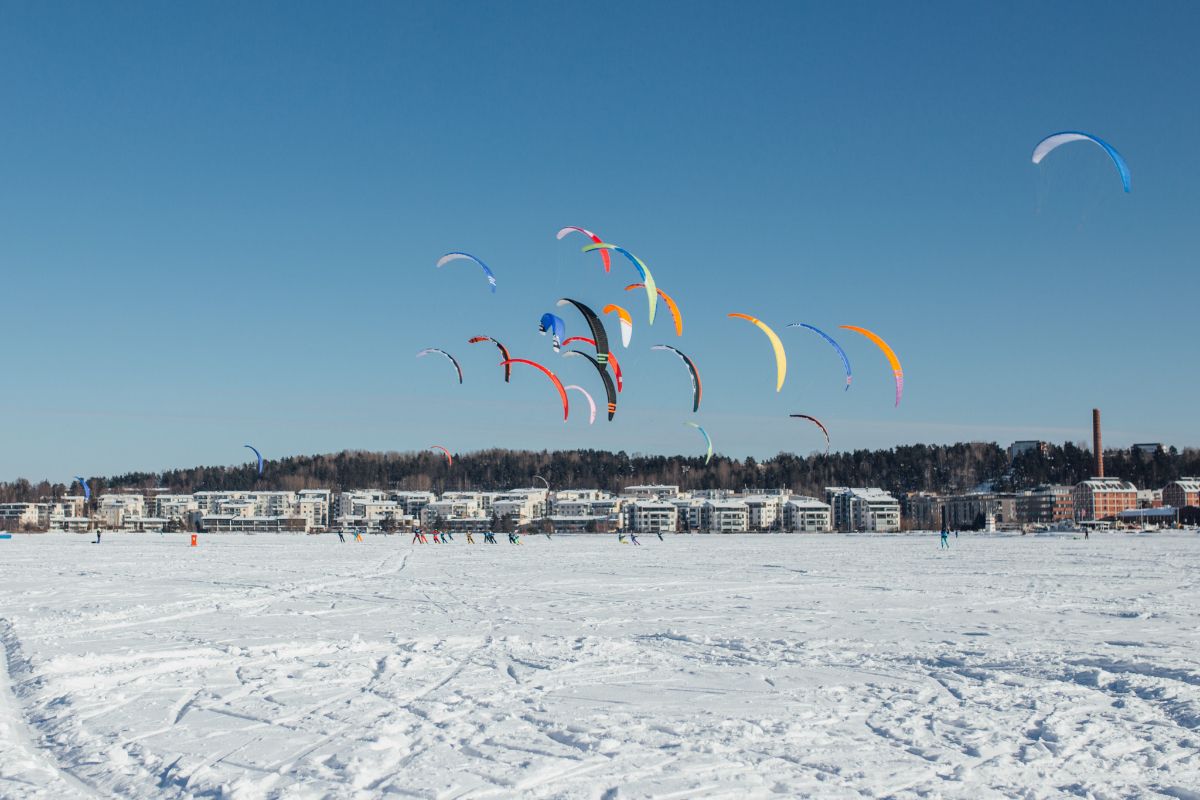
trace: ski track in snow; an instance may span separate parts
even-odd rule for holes
[[[399,536],[342,544],[331,536],[204,536],[193,550],[184,535],[112,534],[96,547],[84,535],[20,535],[0,545],[0,798],[285,798],[360,797],[464,798],[1051,797],[1200,797],[1200,538],[1185,534],[1011,537],[967,535],[939,553],[935,536],[669,536],[634,548],[597,536],[528,537],[524,546],[414,545]]]

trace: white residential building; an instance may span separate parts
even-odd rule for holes
[[[831,507],[833,526],[840,531],[865,531],[894,532],[900,530],[900,503],[883,489],[875,488],[826,487],[826,501]]]
[[[644,486],[632,486],[626,487],[621,494],[632,498],[650,500],[659,499],[668,499],[673,498],[679,495],[679,490],[678,486],[670,485],[646,485]]]
[[[830,505],[815,498],[803,496],[792,496],[784,505],[783,523],[786,530],[793,532],[816,532],[823,533],[832,531],[832,514]]]
[[[677,530],[678,513],[674,504],[662,501],[640,500],[626,505],[626,528],[639,533],[673,532]]]
[[[746,502],[741,500],[710,500],[704,502],[704,530],[710,533],[741,533],[750,530],[748,525],[750,514],[749,509]]]
[[[748,529],[755,531],[767,531],[776,530],[781,526],[783,505],[786,498],[781,494],[752,494],[741,498],[748,511]]]

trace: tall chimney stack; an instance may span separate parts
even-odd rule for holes
[[[1104,465],[1102,445],[1100,415],[1100,410],[1094,408],[1092,412],[1093,444],[1095,463],[1095,477],[1104,477]]]

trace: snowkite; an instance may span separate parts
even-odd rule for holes
[[[494,274],[490,268],[483,262],[475,256],[462,252],[455,251],[446,254],[439,259],[436,266],[440,268],[447,263],[462,259],[472,261],[481,267],[487,278],[492,293],[496,293],[496,279]]]
[[[598,360],[587,354],[580,351],[573,350],[569,350],[563,353],[564,357],[576,356],[585,358],[594,365],[604,385],[607,397],[608,413],[608,420],[611,421],[614,416],[616,408],[616,394],[612,379],[603,365],[598,362]]]
[[[682,329],[683,327],[681,313],[675,301],[661,289],[656,289],[658,295],[667,305],[672,315],[676,333],[677,336],[682,336]],[[642,288],[644,289],[645,285],[641,283],[634,283],[625,287],[626,291]]]
[[[608,355],[608,364],[612,366],[616,385],[617,393],[623,392],[623,377],[619,362],[614,354],[610,352]],[[595,347],[595,340],[588,337],[578,336],[574,336],[563,341],[563,346],[577,342],[581,342]]]
[[[658,297],[656,283],[647,266],[638,258],[622,247],[608,243],[596,243],[583,248],[584,252],[600,249],[616,250],[625,256],[633,265],[639,274],[645,286],[649,304],[649,323],[653,324],[656,313]]]
[[[500,351],[503,360],[509,359],[510,355],[508,349],[497,340],[491,337],[483,336],[476,336],[469,339],[467,343],[478,343],[490,341],[496,345]],[[505,382],[509,382],[511,374],[511,367],[506,366],[504,372],[504,378]]]
[[[565,325],[564,321],[559,317],[550,313],[546,313],[542,315],[539,324],[539,332],[543,335],[549,332],[552,337],[552,346],[555,352],[558,352],[562,343],[566,336]]]
[[[655,345],[649,349],[654,350],[673,351],[684,363],[690,371],[691,378],[693,385],[693,412],[697,412],[702,398],[702,385],[698,370],[691,358],[676,348],[668,345]]]
[[[244,448],[250,449],[256,457],[257,461],[257,472],[260,477],[263,474],[264,464],[263,458],[258,450],[253,446],[245,443]]]
[[[687,421],[682,423],[698,430],[704,438],[707,446],[705,464],[707,465],[711,460],[713,452],[713,448],[711,439],[703,427],[693,422]]]
[[[1075,131],[1063,131],[1046,137],[1036,145],[1032,155],[1032,164],[1039,164],[1045,156],[1064,144],[1077,141],[1090,141],[1104,150],[1116,166],[1122,181],[1124,192],[1129,193],[1131,189],[1131,175],[1127,164],[1117,150],[1104,140],[1091,134]]]
[[[589,403],[590,411],[589,424],[593,424],[596,416],[596,404],[590,393],[583,388],[577,385],[568,385],[564,387],[568,391],[575,390],[583,394]]]
[[[828,454],[830,446],[830,438],[828,430],[822,422],[816,418],[812,416],[804,414],[791,414],[790,417],[804,419],[809,421],[816,425],[823,433],[825,437],[827,445],[826,450],[826,454]]]
[[[447,352],[438,348],[427,348],[416,353],[416,358],[421,358],[427,355],[435,353],[443,356],[449,360],[456,370],[460,385],[463,383],[463,374],[460,366],[456,359]]]
[[[500,365],[505,366],[512,364],[524,364],[535,368],[539,370],[551,380],[558,392],[563,406],[564,422],[567,420],[569,412],[569,403],[564,386],[554,373],[539,363],[526,359],[507,359]]]
[[[895,406],[899,407],[904,387],[904,379],[902,367],[892,348],[878,335],[864,328],[845,325],[839,327],[859,333],[873,342],[884,354],[893,369],[896,389],[895,400]]]
[[[802,327],[814,332],[830,344],[837,352],[841,359],[844,368],[846,381],[845,390],[849,390],[852,379],[851,365],[847,355],[841,346],[831,337],[821,330],[811,325],[804,323],[793,323],[787,327]]]
[[[588,237],[595,243],[599,244],[604,241],[596,234],[584,228],[573,226],[568,226],[560,229],[556,235],[556,239],[561,240],[566,236],[573,232],[577,232]],[[604,265],[605,273],[610,272],[611,262],[611,254],[606,250],[601,250],[600,253]]]
[[[605,328],[598,316],[590,307],[576,300],[569,298],[561,298],[556,305],[560,307],[569,304],[574,306],[581,314],[590,328],[595,345],[596,353],[596,361],[603,365],[607,362],[609,351],[609,345]]]
[[[90,501],[91,495],[91,490],[87,479],[81,476],[75,476],[75,480],[80,484],[84,493],[85,501]]]
[[[773,330],[760,320],[749,315],[738,313],[729,313],[727,317],[743,319],[759,327],[769,339],[774,351],[777,370],[777,392],[781,391],[786,375],[786,356],[782,342]]]
[[[605,305],[602,310],[605,315],[613,312],[617,313],[619,319],[622,343],[623,347],[628,348],[632,334],[632,318],[628,311],[622,307],[614,304]]]
[[[446,459],[449,466],[453,466],[453,458],[448,449],[440,445],[432,445],[427,449],[441,451]]]

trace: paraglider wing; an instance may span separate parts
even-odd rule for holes
[[[1036,145],[1032,155],[1032,163],[1039,164],[1045,156],[1063,144],[1078,141],[1089,141],[1101,147],[1108,155],[1114,163],[1121,177],[1123,188],[1126,193],[1131,192],[1131,175],[1127,164],[1117,150],[1104,140],[1091,134],[1075,131],[1065,131],[1049,135]]]
[[[263,474],[264,461],[259,451],[251,445],[245,443],[244,447],[251,450],[255,455],[257,459],[257,471],[260,476]]]
[[[81,476],[75,476],[75,480],[81,485],[84,495],[86,501],[90,501],[91,495],[91,490],[87,480]]]
[[[589,252],[598,249],[610,249],[621,253],[632,263],[642,279],[645,286],[649,304],[649,321],[652,325],[655,318],[658,298],[656,282],[646,265],[638,258],[624,248],[608,243],[597,243],[585,247],[583,252]]]
[[[589,424],[594,424],[596,413],[596,405],[591,395],[584,389],[577,385],[568,385],[564,388],[569,391],[572,390],[576,390],[583,394],[589,403],[590,411]]]
[[[496,279],[494,273],[486,264],[476,257],[467,253],[454,251],[446,254],[439,259],[436,266],[440,268],[447,263],[462,259],[472,261],[481,267],[487,278],[492,293],[496,293]]]
[[[596,361],[602,365],[606,364],[610,350],[606,331],[598,315],[588,306],[576,300],[569,298],[563,298],[557,301],[558,306],[569,304],[574,306],[582,315],[590,328],[597,352]]]
[[[563,357],[577,356],[585,358],[594,365],[601,378],[605,388],[608,404],[608,420],[611,421],[614,416],[616,408],[616,394],[613,382],[606,369],[596,359],[589,355],[580,351],[570,350],[563,353]]]
[[[578,232],[588,237],[595,243],[602,243],[603,240],[596,234],[586,229],[580,227],[568,226],[560,229],[556,235],[556,239],[561,240],[567,235],[573,232]],[[611,260],[611,254],[606,250],[601,250],[600,252],[604,266],[605,272],[610,272]]]
[[[828,430],[822,422],[816,418],[812,416],[804,414],[791,414],[790,416],[794,418],[799,418],[807,420],[815,424],[823,433],[826,439],[827,445],[826,450],[826,454],[828,454],[830,447],[830,438]]]
[[[437,450],[441,451],[447,460],[449,466],[453,466],[453,458],[448,449],[440,445],[432,445],[428,448],[431,450]]]
[[[608,363],[612,366],[615,379],[617,392],[620,393],[623,389],[623,378],[620,365],[614,353],[609,352]],[[581,342],[595,347],[595,341],[591,338],[580,336],[574,336],[563,341],[563,346],[576,342]]]
[[[416,353],[416,358],[421,358],[427,355],[435,353],[443,356],[449,360],[456,370],[460,385],[463,383],[463,373],[459,364],[456,359],[447,352],[438,348],[427,348]]]
[[[902,367],[896,355],[890,346],[878,335],[864,328],[846,325],[838,326],[858,333],[869,339],[882,351],[892,367],[894,374],[896,391],[895,400],[895,406],[899,407],[904,387],[904,379]]]
[[[518,364],[524,364],[535,368],[541,371],[551,380],[558,392],[563,406],[564,422],[567,420],[569,412],[569,403],[564,386],[554,373],[542,365],[530,360],[517,358],[519,359],[506,359],[501,365]]]
[[[682,329],[683,327],[681,313],[675,301],[661,289],[657,289],[657,294],[667,305],[672,315],[676,333],[677,336],[682,336]],[[634,283],[625,287],[626,291],[642,288],[645,288],[643,283]]]
[[[821,330],[811,325],[804,323],[793,323],[787,327],[802,327],[814,332],[820,336],[825,340],[836,350],[842,361],[844,368],[846,380],[845,390],[849,389],[851,384],[852,378],[851,366],[847,354],[839,344],[831,337]]]
[[[676,348],[668,345],[656,345],[649,348],[652,350],[662,350],[674,352],[685,364],[688,368],[690,372],[693,385],[693,412],[697,412],[702,398],[702,385],[698,370],[691,358]]]
[[[707,446],[705,464],[707,465],[711,460],[713,452],[713,448],[711,439],[703,427],[693,422],[687,421],[682,423],[698,430],[704,438]]]
[[[760,328],[769,339],[774,351],[777,369],[777,392],[781,391],[786,375],[786,355],[781,341],[774,331],[759,319],[745,314],[737,313],[729,313],[727,317],[739,318],[750,322]]]
[[[478,343],[490,341],[496,345],[500,351],[503,360],[507,360],[510,356],[507,348],[497,340],[491,337],[483,336],[476,336],[469,339],[467,343]],[[511,374],[511,366],[506,366],[504,372],[504,378],[505,382],[509,382]]]
[[[539,332],[544,335],[549,331],[552,336],[552,346],[555,352],[558,352],[565,338],[565,322],[559,317],[550,313],[546,313],[542,315],[539,324]]]
[[[633,327],[632,324],[632,319],[628,311],[622,307],[610,303],[603,308],[603,313],[606,315],[615,311],[618,315],[620,326],[622,343],[623,347],[628,348],[631,339]]]

